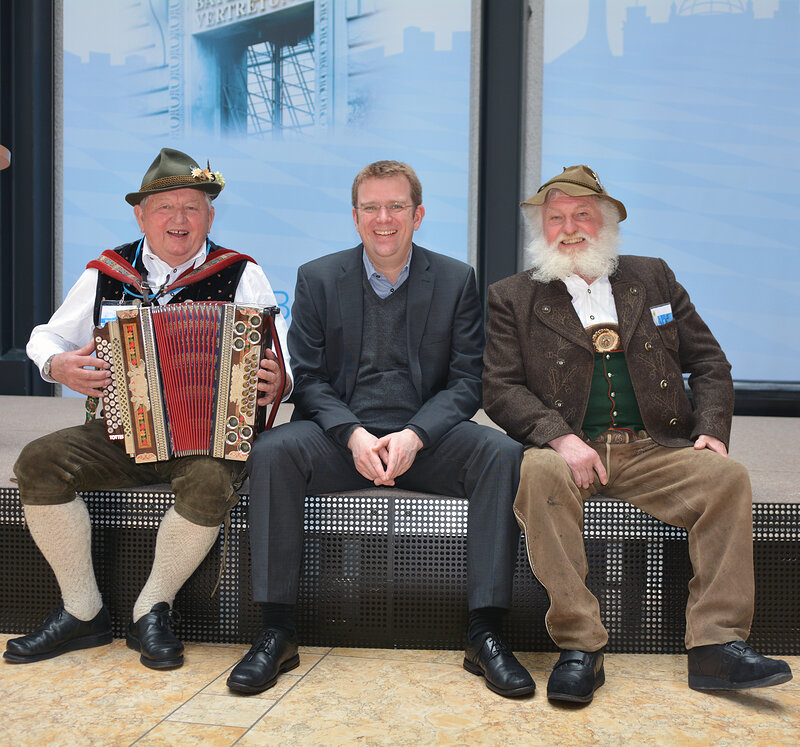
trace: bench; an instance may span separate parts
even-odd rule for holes
[[[461,649],[466,625],[466,500],[377,488],[340,495],[311,496],[306,499],[304,559],[297,616],[299,634],[304,645],[437,649]],[[608,651],[635,653],[683,652],[684,612],[691,569],[685,531],[665,525],[623,502],[597,497],[586,502],[584,534],[590,569],[588,584],[598,598],[609,636]],[[734,417],[734,442],[742,448],[732,454],[749,467],[753,479],[756,586],[756,611],[750,642],[765,654],[800,655],[800,468],[793,457],[800,435],[800,421],[784,418]],[[174,498],[166,487],[91,493],[84,495],[92,518],[95,567],[100,588],[112,616],[114,636],[123,637],[134,601],[148,576],[159,520]],[[247,494],[232,512],[227,561],[217,594],[211,596],[219,571],[223,536],[174,601],[182,617],[179,634],[186,641],[249,643],[260,624],[259,610],[251,601],[249,542],[247,520]],[[0,633],[24,633],[37,626],[60,597],[54,577],[26,530],[16,486],[0,479]],[[0,468],[8,475],[21,444],[38,434],[79,421],[79,402],[46,398],[0,397],[0,411],[6,423],[19,422],[19,407],[29,412],[21,431],[0,433]],[[505,624],[510,642],[516,650],[555,650],[542,622],[548,605],[546,594],[530,571],[521,540],[514,583],[514,606]],[[774,452],[775,443],[784,444],[786,455]]]
[[[466,625],[466,499],[416,494],[394,489],[378,488],[349,494],[307,497],[305,511],[306,535],[297,619],[300,638],[305,645],[434,649],[461,649]],[[685,531],[665,525],[623,502],[596,497],[586,503],[584,533],[590,569],[588,584],[597,597],[610,638],[608,651],[630,653],[674,653],[683,651],[684,612],[691,569]],[[95,568],[99,585],[112,616],[114,636],[123,637],[132,606],[149,572],[159,520],[174,498],[168,489],[146,489],[89,493],[84,496],[92,516]],[[751,643],[767,654],[800,655],[800,505],[754,503],[757,600]],[[259,628],[260,614],[251,601],[249,542],[246,515],[247,495],[232,512],[226,564],[216,595],[210,596],[218,576],[223,536],[177,597],[174,605],[183,618],[178,632],[187,641],[248,643]],[[16,488],[1,488],[0,493],[0,632],[26,632],[38,625],[60,596],[53,575],[26,530]],[[514,605],[507,621],[508,639],[515,650],[555,650],[543,624],[548,598],[530,571],[521,541],[514,584]]]

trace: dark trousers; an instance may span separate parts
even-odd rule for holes
[[[250,506],[249,511],[254,601],[290,604],[296,603],[302,558],[304,505],[304,496],[375,487],[356,471],[350,451],[338,444],[311,421],[297,421],[262,433],[257,439],[247,467],[250,477]],[[500,431],[468,421],[458,424],[435,444],[420,451],[410,469],[395,480],[396,488],[468,498],[467,588],[469,610],[489,606],[509,608],[518,547],[519,531],[512,509],[519,481],[522,447]]]

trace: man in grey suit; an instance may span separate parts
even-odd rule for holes
[[[305,495],[359,489],[374,485],[469,497],[467,587],[470,615],[464,668],[485,678],[487,687],[506,697],[532,693],[536,685],[500,636],[501,614],[509,608],[519,534],[512,510],[522,452],[521,446],[498,431],[469,421],[481,402],[482,312],[472,267],[411,243],[425,215],[420,182],[408,164],[383,160],[363,168],[352,187],[353,219],[363,244],[316,260],[299,268],[288,343],[292,359],[295,410],[293,422],[260,435],[248,464],[251,490],[250,522],[254,599],[261,604],[263,627],[252,648],[230,674],[227,685],[238,692],[257,693],[275,685],[278,675],[299,665],[294,617],[302,555]]]

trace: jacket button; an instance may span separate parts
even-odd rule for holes
[[[635,296],[638,295],[639,291],[638,288],[634,287],[630,287],[629,290],[630,294]]]
[[[551,311],[551,307],[548,305],[544,305],[541,307],[541,311],[544,313],[550,313]]]
[[[661,389],[666,389],[668,386],[668,382],[665,380],[661,380],[659,385]]]
[[[644,343],[644,348],[647,352],[648,351],[652,350],[653,346],[651,342],[648,341]]]
[[[561,408],[563,406],[563,402],[560,400],[555,400],[555,402],[554,403],[557,408]]]
[[[678,419],[673,417],[669,422],[669,426],[674,427],[678,424]]]
[[[565,364],[565,360],[560,358],[556,360],[556,364],[560,366],[566,365]]]

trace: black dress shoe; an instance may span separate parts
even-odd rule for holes
[[[71,651],[105,645],[112,642],[111,619],[108,611],[104,606],[91,621],[82,621],[67,613],[62,605],[51,611],[40,628],[25,636],[8,640],[3,658],[14,663],[26,663],[49,659]]]
[[[154,605],[151,610],[136,622],[130,621],[126,638],[126,643],[128,647],[141,653],[140,661],[144,666],[154,669],[167,669],[180,667],[183,663],[183,644],[174,634],[171,627],[174,617],[176,625],[179,621],[176,611],[170,609],[166,602],[161,602]]]
[[[688,683],[690,688],[697,690],[735,690],[770,686],[783,683],[793,679],[789,665],[785,661],[768,658],[759,654],[743,641],[737,640],[724,644],[716,644],[700,646],[690,649],[688,653]]]
[[[535,691],[535,684],[529,672],[520,664],[507,644],[499,634],[490,632],[467,641],[463,668],[473,674],[483,676],[487,687],[494,692],[505,697],[518,697],[531,694]]]
[[[593,698],[594,693],[605,681],[603,664],[604,656],[602,650],[595,652],[587,652],[572,650],[562,650],[557,662],[554,667],[548,682],[547,693],[548,699],[581,703],[589,703]]]
[[[300,663],[296,638],[278,629],[268,628],[262,629],[253,645],[246,655],[236,664],[227,680],[227,687],[240,693],[253,694],[262,692],[276,685],[279,674],[295,669]]]

